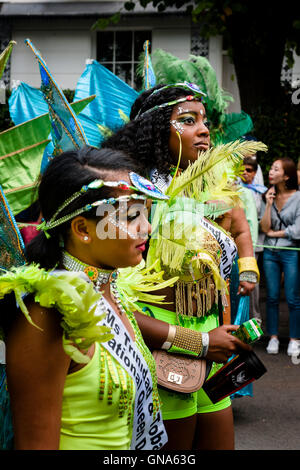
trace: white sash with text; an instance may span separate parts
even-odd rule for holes
[[[101,343],[128,373],[134,381],[136,390],[135,399],[133,427],[131,450],[160,450],[168,440],[162,418],[160,409],[153,419],[153,407],[152,394],[153,386],[151,374],[147,364],[141,352],[133,341],[123,323],[104,298],[108,311],[105,319],[100,322],[110,328],[115,337],[107,342]]]
[[[235,242],[225,233],[220,229],[214,225],[204,218],[202,218],[200,222],[203,227],[212,234],[219,244],[222,251],[220,267],[220,273],[222,278],[226,280],[229,278],[234,260],[237,254],[237,248]]]

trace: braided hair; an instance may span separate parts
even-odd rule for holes
[[[117,131],[105,141],[103,142],[102,147],[114,148],[125,152],[137,161],[143,169],[144,176],[149,177],[149,173],[151,169],[156,168],[162,176],[166,179],[173,161],[169,151],[170,125],[170,121],[173,108],[172,105],[161,108],[154,107],[177,99],[189,95],[193,95],[193,91],[177,87],[171,87],[152,93],[156,90],[160,90],[165,85],[158,85],[141,93],[134,103],[131,110],[130,117],[130,122]]]

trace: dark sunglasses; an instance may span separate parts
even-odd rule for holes
[[[254,169],[250,168],[244,168],[244,171],[248,172],[246,173],[251,173],[255,171]]]

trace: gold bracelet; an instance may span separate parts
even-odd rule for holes
[[[172,346],[172,350],[175,352],[178,350],[183,353],[185,352],[188,354],[194,353],[194,355],[201,355],[203,350],[202,337],[202,333],[191,330],[180,326],[176,326],[176,332]]]
[[[251,271],[256,273],[258,282],[259,282],[260,278],[260,275],[256,259],[254,258],[256,257],[244,257],[238,259],[238,263],[239,273],[241,273],[247,271]]]

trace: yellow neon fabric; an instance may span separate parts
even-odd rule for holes
[[[132,418],[127,424],[128,418],[128,412],[125,412],[124,417],[119,418],[119,408],[120,388],[114,387],[112,397],[112,405],[107,403],[108,393],[109,374],[107,362],[105,360],[105,373],[103,374],[105,382],[105,387],[103,399],[99,400],[100,382],[100,352],[102,347],[106,355],[110,354],[97,342],[93,357],[89,363],[79,370],[68,375],[66,379],[63,397],[61,427],[60,450],[128,450],[130,447],[132,431]],[[133,417],[133,412],[134,400],[132,400],[131,416]],[[113,365],[116,366],[117,362],[111,355]],[[135,389],[133,383],[132,394],[135,395]],[[125,370],[119,373],[124,373],[125,378]],[[118,369],[115,367],[116,374]]]
[[[187,394],[178,393],[159,388],[159,394],[162,404],[161,408],[162,414],[164,420],[179,419],[187,417],[199,413],[207,413],[219,411],[228,407],[232,404],[229,396],[214,405],[206,394],[203,389],[193,393]],[[180,325],[195,331],[207,332],[219,326],[218,314],[213,313],[207,316],[199,317],[195,317],[181,316]],[[177,320],[176,313],[156,306],[139,303],[140,308],[148,308],[156,318],[174,325],[177,325]],[[208,377],[214,375],[224,364],[220,364],[213,363]],[[148,316],[150,312],[145,311]]]

